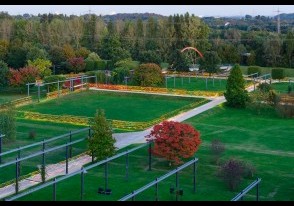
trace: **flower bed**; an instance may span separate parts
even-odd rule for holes
[[[46,94],[47,99],[48,98],[52,98],[50,99],[54,98],[57,98],[58,96],[58,91],[52,91],[54,92],[50,92]],[[59,96],[63,96],[71,93],[69,89],[68,88],[66,89],[59,90]],[[82,88],[79,88],[74,90],[73,92],[75,93],[80,92],[86,89],[86,87]]]
[[[198,96],[215,97],[223,95],[223,92],[213,91],[192,91],[177,89],[171,89],[154,87],[150,87],[132,86],[120,85],[100,84],[96,84],[98,85],[91,83],[93,84],[89,84],[89,87],[93,87],[101,89],[117,90],[130,91],[144,92],[155,93],[168,94],[183,95]]]
[[[14,100],[0,105],[0,109],[4,109],[6,107],[10,105],[12,105],[16,107],[27,104],[32,102],[32,98],[33,97],[30,96],[26,97]]]

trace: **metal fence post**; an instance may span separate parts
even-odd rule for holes
[[[176,172],[176,201],[178,201],[178,195],[179,183],[178,172]],[[178,168],[177,167],[177,169],[178,169]]]
[[[156,179],[155,192],[155,201],[156,201],[160,200],[158,198],[158,181],[157,183],[158,179],[157,177]]]
[[[215,86],[214,83],[214,75],[213,78],[213,88]]]
[[[165,76],[165,83],[167,89],[167,76]]]
[[[174,77],[174,89],[175,87],[175,83],[176,85],[175,81],[176,83],[175,78],[175,74]]]
[[[30,95],[29,90],[29,83],[27,84],[28,86],[28,94],[27,92],[28,96],[29,98],[29,93]]]
[[[81,78],[82,90],[83,88],[83,81],[84,83],[83,79],[83,75],[82,74]]]
[[[59,85],[59,79],[58,82],[58,98],[60,96]]]
[[[129,163],[128,151],[126,154],[126,180],[128,180],[128,175],[129,171],[128,173]]]
[[[89,125],[88,135],[90,139],[91,136],[91,127]]]
[[[19,174],[19,167],[18,169],[19,165],[18,162],[18,158],[16,158],[16,171],[15,169],[16,174],[15,181],[16,179],[15,186],[15,193],[18,193],[19,189],[19,180],[18,182]]]
[[[72,158],[72,145],[70,145],[69,148],[69,158]],[[70,130],[69,140],[70,144],[72,141],[72,133]]]
[[[42,165],[45,166],[45,140],[43,140],[42,149],[43,153],[42,154]]]
[[[195,194],[196,190],[196,161],[193,163],[193,191]],[[196,160],[196,158],[194,159]]]
[[[107,162],[105,162],[105,192],[108,188],[108,164],[107,157],[106,160]]]
[[[66,174],[68,174],[68,142],[66,145]]]
[[[135,199],[135,196],[132,196],[132,201],[136,200]],[[134,194],[134,191],[131,193]]]
[[[20,145],[18,148],[18,159],[22,158],[21,157],[21,154]],[[18,175],[19,177],[21,172],[20,169],[20,163],[21,163],[19,160],[18,165]]]
[[[149,171],[151,171],[151,163],[152,159],[151,156],[152,158],[151,151],[151,141],[149,144],[149,150],[148,148],[149,152]]]
[[[256,188],[256,201],[259,201],[259,183],[257,183]],[[258,177],[257,180],[258,182]]]
[[[2,162],[2,154],[1,156],[2,152],[2,137],[6,136],[1,134],[0,135],[0,165]]]
[[[80,196],[81,202],[83,200],[84,188],[84,169],[83,167],[82,167],[81,171],[82,169],[81,176],[81,192]]]
[[[38,102],[40,102],[40,85],[38,83]]]
[[[56,177],[54,178],[53,191],[53,201],[56,201]]]

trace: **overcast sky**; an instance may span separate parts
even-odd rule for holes
[[[46,13],[59,13],[70,15],[72,14],[77,15],[82,15],[88,13],[94,13],[97,15],[101,15],[121,13],[146,13],[144,12],[160,14],[165,16],[177,14],[183,14],[188,12],[197,16],[244,16],[247,14],[254,16],[258,15],[271,16],[277,15],[277,10],[280,10],[280,13],[294,13],[294,5],[0,5],[0,11],[8,12],[11,15],[15,15],[27,13],[35,15]]]

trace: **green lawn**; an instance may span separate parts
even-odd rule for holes
[[[279,93],[288,93],[288,86],[291,85],[292,89],[292,92],[294,92],[294,82],[291,82],[291,84],[288,83],[290,82],[279,82],[277,83],[273,83],[272,85],[273,89],[274,89]]]
[[[290,68],[274,67],[260,67],[261,69],[261,75],[262,75],[266,74],[271,73],[272,68],[279,68],[284,69],[285,73],[285,76],[288,77],[294,77],[294,68]],[[248,67],[249,66],[241,66],[242,73],[247,75]]]
[[[49,139],[53,137],[62,135],[85,127],[86,126],[80,126],[68,124],[61,124],[49,122],[44,122],[21,119],[17,119],[16,126],[17,131],[16,136],[16,140],[17,141],[3,144],[2,152],[5,152],[18,147],[27,145]],[[29,173],[37,170],[37,165],[41,164],[41,155],[24,161],[21,163],[22,167],[21,172],[21,176],[25,175]],[[51,153],[46,154],[46,163],[49,164],[56,163],[65,159],[65,148],[50,152]],[[14,164],[0,169],[0,184],[15,178],[15,166]],[[24,157],[39,151],[42,149],[42,145],[38,145],[21,151],[21,157]],[[73,145],[73,155],[77,155],[81,153],[86,151],[86,142],[84,142]],[[46,148],[51,148],[59,145],[66,144],[69,140],[69,136],[52,142],[46,143]],[[14,153],[2,156],[2,163],[8,162],[14,160],[18,156],[18,152],[14,152]],[[78,134],[72,135],[72,141],[83,138],[83,137],[87,137],[88,132],[85,131]],[[34,130],[36,135],[35,139],[29,138],[29,132]]]
[[[292,139],[294,135],[294,119],[281,119],[276,116],[274,112],[270,110],[265,114],[258,116],[247,110],[232,109],[221,106],[212,109],[185,121],[185,122],[193,125],[201,134],[202,144],[196,154],[199,159],[197,170],[197,191],[194,195],[192,191],[193,176],[192,175],[192,167],[187,168],[179,173],[179,187],[183,189],[185,194],[179,199],[183,201],[194,200],[192,201],[201,200],[205,201],[218,200],[223,201],[231,200],[236,194],[247,186],[258,177],[262,179],[259,189],[261,201],[293,201],[294,183],[294,158]],[[156,178],[175,168],[168,166],[168,162],[153,157],[152,171],[148,171],[148,163],[147,148],[144,148],[130,155],[129,164],[129,179],[125,180],[125,156],[109,164],[109,188],[113,189],[111,195],[105,195],[97,194],[98,187],[104,187],[104,167],[100,166],[90,170],[85,176],[85,187],[84,200],[116,200],[152,181]],[[215,138],[220,139],[225,145],[226,149],[220,161],[223,162],[231,157],[250,162],[256,167],[256,173],[252,179],[243,179],[241,184],[237,190],[233,192],[229,191],[225,184],[216,176],[219,167],[211,162],[210,142]],[[57,184],[57,200],[79,200],[80,196],[80,174],[62,182]],[[175,196],[169,193],[170,186],[175,185],[175,177],[174,175],[159,184],[159,200],[175,200]],[[22,198],[19,200],[52,200],[52,185],[35,193]],[[153,187],[134,198],[137,200],[154,200],[155,188]],[[249,194],[244,197],[244,200],[255,200],[255,195],[256,191],[254,188]]]
[[[203,99],[188,97],[178,97],[144,94],[135,94],[115,92],[89,91],[67,95],[60,98],[44,101],[44,102],[27,105],[19,108],[19,110],[37,112],[46,114],[63,115],[71,115],[93,117],[97,109],[100,108],[105,110],[105,114],[107,119],[123,120],[128,121],[149,121],[159,117],[167,113],[183,107],[188,104],[202,100]]]
[[[167,82],[164,83],[164,87],[166,87],[166,83],[167,83],[167,88],[172,89],[182,89],[190,91],[194,91],[198,90],[203,91],[225,91],[226,87],[226,79],[219,79],[215,78],[214,80],[211,76],[211,78],[207,78],[207,88],[206,85],[206,78],[194,77],[190,77],[190,81],[188,77],[176,77],[174,81],[174,77],[171,77],[167,79]]]

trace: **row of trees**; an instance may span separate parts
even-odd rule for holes
[[[85,61],[93,51],[98,55],[98,59],[109,60],[108,67],[113,69],[115,62],[128,58],[144,63],[156,63],[167,62],[178,70],[187,70],[191,62],[179,51],[186,46],[197,47],[203,54],[207,51],[217,55],[221,63],[257,65],[262,66],[276,66],[293,67],[294,31],[279,35],[273,32],[265,31],[245,31],[232,28],[210,28],[198,17],[187,13],[183,15],[177,15],[159,18],[150,17],[146,22],[139,19],[133,20],[120,20],[105,22],[103,18],[95,15],[74,16],[66,17],[58,15],[42,16],[26,19],[22,19],[7,15],[0,15],[0,59],[7,63],[9,67],[17,69],[25,66],[29,62],[37,59],[50,60],[52,64],[52,68],[56,73],[69,72],[74,72],[85,69],[82,63],[79,67],[67,66],[71,58],[81,58]],[[82,60],[75,59],[76,63]]]

